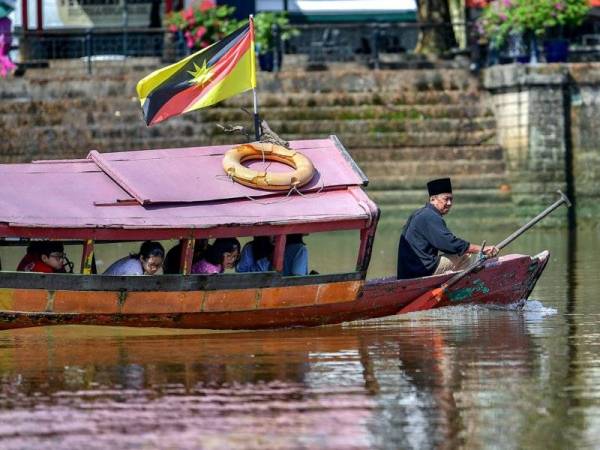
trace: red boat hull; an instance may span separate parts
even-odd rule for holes
[[[333,283],[293,285],[274,287],[203,291],[134,292],[125,302],[118,291],[95,292],[74,290],[0,289],[0,329],[53,325],[80,324],[117,326],[154,327],[229,330],[316,326],[376,318],[393,315],[423,293],[438,286],[451,277],[452,273],[411,280],[399,280],[392,278],[373,280],[351,280]],[[452,288],[445,299],[437,304],[435,308],[459,304],[506,305],[526,299],[546,266],[549,255],[547,251],[536,256],[512,255],[487,261],[482,270],[467,276]],[[25,299],[18,303],[15,299]]]

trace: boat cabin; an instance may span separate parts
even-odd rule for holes
[[[354,300],[365,278],[379,214],[379,210],[363,190],[368,180],[335,136],[326,139],[291,142],[291,147],[308,157],[315,167],[315,174],[309,183],[296,191],[274,192],[250,187],[231,181],[222,168],[223,155],[232,146],[220,146],[107,153],[91,151],[86,159],[70,160],[36,161],[28,164],[0,164],[1,182],[3,195],[0,199],[0,241],[3,245],[26,244],[31,240],[58,240],[71,244],[78,242],[83,247],[80,274],[47,274],[7,271],[15,269],[5,266],[0,275],[0,304],[3,294],[11,309],[16,307],[14,289],[22,289],[77,293],[94,292],[96,303],[99,293],[178,292],[236,290],[231,305],[239,305],[241,290],[249,290],[248,298],[255,302],[256,290],[287,287],[312,286],[299,296],[312,303],[327,299]],[[286,238],[288,234],[328,232],[340,230],[357,230],[360,237],[355,272],[286,277],[281,274]],[[99,243],[144,240],[179,240],[182,244],[181,275],[125,276],[91,275],[94,246]],[[273,271],[261,273],[190,275],[195,240],[227,237],[242,238],[255,236],[274,236]],[[38,308],[44,311],[49,308],[48,295],[39,293]],[[290,170],[284,166],[267,161],[270,170]],[[278,293],[273,293],[272,305],[287,301]],[[33,293],[26,298],[38,298]],[[251,164],[266,164],[260,161]]]

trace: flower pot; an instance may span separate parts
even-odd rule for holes
[[[565,39],[549,39],[544,42],[544,52],[547,63],[565,62],[568,60],[569,52],[569,41]]]
[[[281,69],[283,53],[278,51],[277,53],[273,50],[263,53],[258,53],[259,66],[262,71],[270,72],[277,71]]]

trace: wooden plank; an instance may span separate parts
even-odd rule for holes
[[[273,269],[278,272],[282,272],[284,264],[284,257],[286,241],[286,235],[276,235],[275,238],[273,256]]]
[[[299,223],[283,225],[233,225],[225,227],[201,228],[190,229],[186,228],[126,228],[63,228],[41,227],[37,228],[17,226],[11,226],[5,223],[0,223],[0,237],[51,239],[64,240],[76,240],[81,241],[89,239],[97,241],[120,241],[185,239],[189,238],[202,239],[210,239],[222,237],[249,237],[261,235],[308,234],[319,232],[361,229],[369,225],[369,220],[364,218],[335,221],[306,223]]]
[[[292,307],[307,306],[315,304],[319,287],[319,285],[307,285],[305,286],[268,288],[262,289],[261,296],[259,303],[259,308],[263,309],[276,308]]]
[[[202,311],[206,312],[225,311],[255,310],[257,306],[257,298],[258,294],[256,289],[248,289],[246,290],[232,290],[210,291],[205,293],[202,307]]]
[[[351,281],[364,279],[364,275],[359,272],[353,272],[342,274],[316,275],[285,277],[276,272],[250,273],[232,273],[209,275],[202,274],[185,276],[179,275],[129,276],[85,275],[75,274],[49,274],[26,272],[0,272],[0,284],[1,288],[18,289],[65,290],[80,291],[114,291],[143,292],[190,291],[259,288],[266,287],[299,286],[311,284],[322,284],[334,282]]]
[[[84,240],[81,262],[81,273],[84,275],[91,275],[92,271],[94,252],[94,241],[90,239]]]
[[[190,274],[193,261],[194,250],[195,244],[195,239],[184,239],[180,241],[181,245],[180,268],[181,269],[180,273],[184,275]]]
[[[121,302],[121,314],[135,314],[192,313],[201,311],[202,301],[204,293],[200,292],[128,292]]]
[[[369,180],[365,173],[360,168],[353,159],[339,139],[336,135],[330,135],[330,139],[334,142],[335,146],[342,155],[346,161],[350,164],[355,173],[361,178],[364,187],[368,186]]]

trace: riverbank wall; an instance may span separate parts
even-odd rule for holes
[[[425,182],[433,177],[450,175],[454,180],[456,204],[449,221],[465,220],[490,226],[520,223],[553,201],[556,188],[575,195],[578,200],[578,220],[596,220],[600,214],[593,202],[600,168],[599,133],[593,123],[598,105],[593,93],[600,88],[600,65],[541,67],[507,66],[489,69],[477,78],[466,70],[448,67],[422,70],[371,70],[355,65],[331,65],[328,71],[309,72],[302,65],[286,64],[284,72],[259,74],[259,102],[261,115],[280,136],[288,140],[318,138],[336,134],[370,179],[369,193],[383,208],[382,220],[403,222],[413,209],[426,202]],[[141,59],[120,62],[95,62],[90,75],[82,61],[56,61],[47,69],[29,70],[24,77],[5,79],[0,85],[0,161],[5,162],[25,162],[36,159],[82,158],[93,148],[102,152],[240,143],[248,139],[242,134],[226,134],[219,126],[243,125],[251,135],[252,119],[243,109],[252,110],[252,95],[248,93],[229,99],[214,107],[186,114],[149,128],[145,126],[135,91],[137,81],[161,65],[157,60]],[[548,225],[566,225],[568,216],[562,211],[544,223]]]

